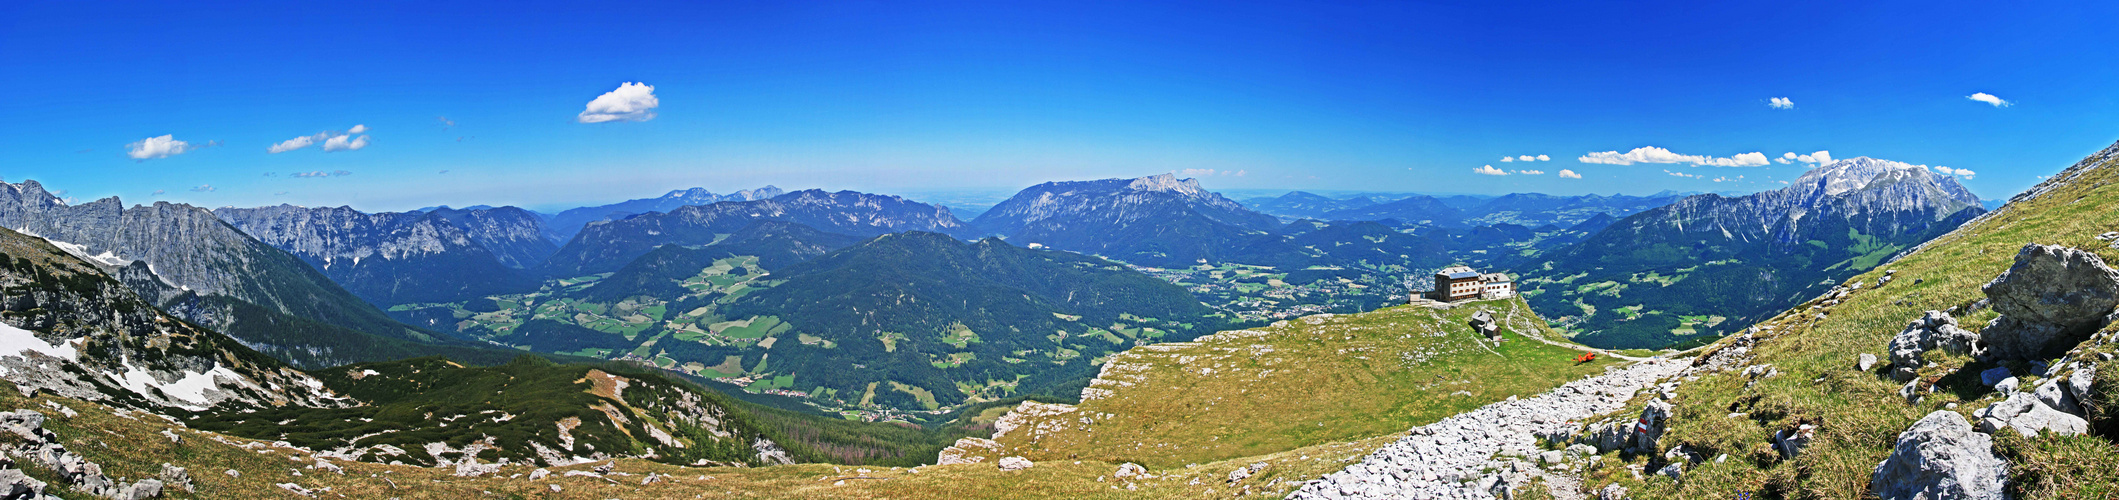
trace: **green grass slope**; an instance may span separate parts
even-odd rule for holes
[[[1155,469],[1273,454],[1313,446],[1357,441],[1395,433],[1514,396],[1541,392],[1619,363],[1608,355],[1583,364],[1575,361],[1582,347],[1542,343],[1537,338],[1560,339],[1519,299],[1467,302],[1446,310],[1410,305],[1353,315],[1316,315],[1256,329],[1227,331],[1186,342],[1140,346],[1112,359],[1083,395],[1083,401],[1064,414],[1042,415],[1034,403],[1000,420],[1011,429],[997,439],[1007,450],[993,456],[1020,455],[1036,460],[1079,459],[1139,463]],[[1477,340],[1467,322],[1478,311],[1489,311],[1502,321],[1505,340],[1498,346]]]
[[[2119,145],[2115,146],[2060,174],[1993,213],[1969,223],[1898,259],[1847,280],[1866,284],[1842,296],[1819,297],[1760,323],[1751,355],[1755,364],[1772,364],[1782,374],[1753,380],[1737,370],[1706,374],[1678,387],[1670,429],[1660,443],[1665,449],[1682,445],[1710,457],[1729,454],[1727,461],[1708,461],[1688,470],[1681,483],[1661,478],[1637,479],[1624,468],[1647,461],[1646,456],[1604,461],[1583,483],[1590,489],[1615,481],[1626,485],[1643,498],[1711,498],[1752,491],[1753,498],[1864,499],[1873,469],[1889,454],[1896,436],[1923,415],[1947,407],[1968,415],[1998,398],[1976,379],[1978,371],[1995,366],[1956,356],[1930,356],[1938,365],[1921,373],[1939,388],[1915,405],[1898,396],[1899,382],[1854,368],[1859,353],[1886,359],[1889,340],[1925,310],[1959,310],[1984,298],[1979,288],[2009,268],[2017,251],[2027,243],[2056,244],[2094,251],[2108,262],[2119,261],[2119,251],[2094,236],[2119,229]],[[2119,372],[2105,362],[2096,377],[2092,436],[2023,438],[2007,430],[1997,436],[1998,447],[2012,461],[2011,482],[2016,498],[2110,498],[2119,488],[2119,448],[2112,445],[2114,386]],[[1818,426],[1817,438],[1794,460],[1783,460],[1767,447],[1773,433],[1805,424]],[[1986,310],[1957,316],[1964,328],[1978,330],[1996,315]],[[1895,280],[1877,288],[1877,279],[1895,269]],[[2013,372],[2026,373],[2026,367],[2012,364]],[[1638,406],[1616,414],[1635,415]],[[1733,338],[1709,349],[1726,348]]]

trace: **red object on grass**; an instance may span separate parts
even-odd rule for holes
[[[1578,363],[1583,363],[1587,362],[1592,361],[1596,358],[1596,354],[1592,352],[1586,352],[1574,359]]]

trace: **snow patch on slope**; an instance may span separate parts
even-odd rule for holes
[[[194,410],[203,410],[212,403],[207,392],[220,390],[220,377],[241,383],[245,380],[243,376],[217,363],[214,368],[202,373],[186,371],[182,372],[183,376],[174,382],[162,383],[149,372],[133,365],[128,360],[123,363],[127,370],[122,376],[112,376],[124,388],[152,399],[154,390],[158,390],[178,405]]]
[[[0,322],[0,356],[10,356],[21,357],[30,352],[36,352],[57,358],[73,361],[78,360],[78,352],[71,343],[65,342],[55,346],[35,336],[32,332]],[[5,374],[5,369],[0,367],[0,374]]]

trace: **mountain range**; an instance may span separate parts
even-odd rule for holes
[[[478,210],[444,210],[367,214],[348,207],[309,208],[281,205],[257,208],[220,208],[214,214],[248,235],[294,255],[365,300],[383,306],[414,302],[431,302],[534,288],[537,282],[518,270],[525,265],[536,263],[555,250],[542,237],[536,215],[512,207]]]
[[[1279,197],[1264,197],[1245,199],[1242,204],[1252,209],[1288,220],[1307,218],[1326,220],[1394,220],[1414,226],[1462,228],[1501,224],[1512,224],[1530,227],[1547,225],[1572,226],[1600,214],[1621,217],[1671,203],[1687,195],[1667,191],[1646,196],[1633,196],[1620,194],[1563,196],[1534,193],[1515,193],[1495,197],[1459,195],[1440,197],[1414,194],[1380,202],[1373,199],[1376,195],[1359,195],[1343,199],[1336,199],[1295,190]]]
[[[620,219],[588,224],[537,270],[547,277],[568,277],[612,271],[659,246],[671,244],[695,246],[709,244],[757,220],[782,220],[801,224],[829,233],[869,236],[912,230],[968,235],[970,230],[944,208],[892,196],[843,191],[832,193],[819,190],[803,190],[761,200],[719,202],[708,205],[688,205],[665,212],[651,212]]]
[[[1577,340],[1604,347],[1656,347],[1740,330],[1841,280],[1874,267],[1899,252],[1948,231],[1985,212],[1977,198],[1950,177],[1937,175],[1917,166],[1865,157],[1837,161],[1808,171],[1785,188],[1735,198],[1705,193],[1629,216],[1577,244],[1547,254],[1542,265],[1527,268],[1522,283],[1533,307],[1581,335]]]
[[[567,209],[551,216],[545,225],[544,234],[553,244],[563,244],[571,239],[587,224],[599,221],[621,219],[635,215],[654,212],[666,212],[687,206],[711,204],[726,201],[754,201],[772,198],[785,194],[781,189],[773,186],[766,186],[758,189],[742,190],[727,194],[715,194],[703,188],[691,188],[671,191],[661,197],[636,199],[605,205]]]

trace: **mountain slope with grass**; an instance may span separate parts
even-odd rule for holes
[[[1577,244],[1544,254],[1541,263],[1526,263],[1519,282],[1533,306],[1590,345],[1631,348],[1659,348],[1681,342],[1703,342],[1741,329],[1820,292],[1846,277],[1870,270],[1894,254],[1933,238],[1984,212],[1973,195],[1955,181],[1917,166],[1866,157],[1825,164],[1802,175],[1788,188],[1732,198],[1709,193],[1629,216]]]
[[[386,338],[427,341],[440,340],[396,322],[294,256],[248,236],[201,207],[163,202],[126,208],[116,196],[81,205],[68,205],[31,180],[16,184],[0,183],[0,225],[59,243],[104,265],[123,266],[135,261],[144,263],[145,270],[171,286],[204,297],[222,297],[256,305],[261,312],[304,318]],[[196,315],[177,309],[179,317],[213,328],[227,330],[226,316]],[[246,342],[273,342],[268,331],[262,337],[240,337]],[[157,298],[161,295],[143,289],[141,296]],[[340,352],[351,357],[360,353]]]
[[[1180,469],[1189,464],[1241,459],[1387,436],[1486,404],[1548,389],[1618,364],[1609,354],[1591,362],[1576,361],[1584,348],[1565,342],[1518,299],[1468,302],[1444,308],[1410,305],[1351,315],[1316,315],[1253,329],[1227,331],[1185,342],[1143,345],[1107,361],[1075,406],[1027,402],[1000,418],[993,442],[963,439],[951,453],[989,463],[1003,456],[1022,456],[1035,461],[1080,459],[1137,463],[1152,469]],[[1495,318],[1502,341],[1492,342],[1468,324],[1480,312]],[[1335,464],[1344,455],[1334,454],[1321,462]],[[1281,476],[1296,483],[1308,478]]]
[[[1668,399],[1669,425],[1653,452],[1609,457],[1585,474],[1585,491],[1614,482],[1643,498],[1701,498],[1751,491],[1758,498],[1858,499],[1870,495],[1873,476],[1891,454],[1902,431],[1935,412],[1977,425],[1983,411],[2011,400],[2009,393],[1982,380],[1982,372],[2002,368],[2025,395],[2058,379],[2082,380],[2087,434],[2070,436],[2049,430],[2030,437],[2006,427],[1991,433],[1992,452],[2008,462],[2004,488],[2015,498],[2106,498],[2119,491],[2113,401],[2119,401],[2119,366],[2109,363],[2115,327],[2107,325],[2053,345],[2068,352],[2053,359],[1985,358],[2007,331],[1992,324],[2001,308],[1982,288],[2016,266],[2028,243],[2090,251],[2106,262],[2119,261],[2110,233],[2119,229],[2119,144],[2068,168],[1995,210],[1880,266],[1846,279],[1841,286],[1759,323],[1750,333],[1722,340],[1704,350],[1699,365],[1714,368],[1696,379],[1679,381]],[[1917,371],[1909,382],[1892,377],[1892,340],[1932,314],[1972,332],[1979,339],[1973,352],[1933,349],[1911,360]],[[1630,474],[1627,467],[1654,469],[1679,461],[1659,458],[1672,449],[1684,449],[1705,460],[1680,464],[1682,479]],[[1786,453],[1775,436],[1802,436],[1796,453]],[[1615,416],[1626,420],[1643,410],[1638,403]],[[1878,362],[1864,371],[1860,357],[1875,356]],[[2054,307],[2071,299],[2054,299]]]
[[[862,418],[925,420],[914,413],[1028,394],[1074,392],[1103,356],[1139,342],[1189,338],[1216,330],[1229,321],[1181,288],[1111,261],[1067,252],[1019,248],[994,238],[969,244],[943,234],[910,231],[861,240],[784,221],[763,220],[724,236],[720,242],[695,248],[662,245],[613,273],[556,280],[540,292],[392,308],[403,320],[533,351],[639,361]]]
[[[0,376],[22,388],[142,410],[179,414],[219,407],[247,410],[287,405],[342,406],[351,402],[327,389],[314,378],[244,346],[226,336],[173,317],[158,310],[101,269],[40,238],[0,228],[0,312]]]

